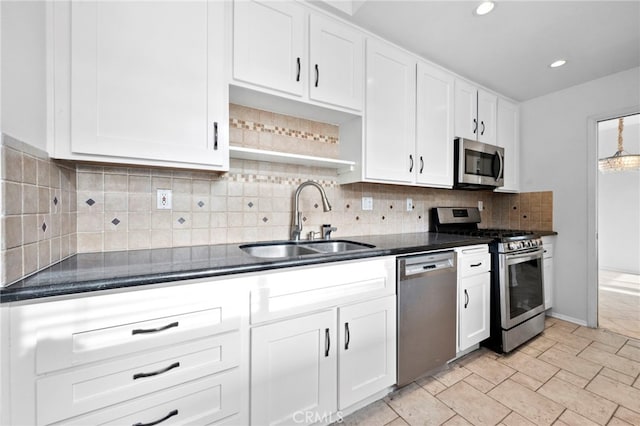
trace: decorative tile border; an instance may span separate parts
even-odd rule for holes
[[[229,118],[229,127],[244,130],[248,130],[263,133],[270,133],[280,135],[288,136],[304,140],[321,142],[324,143],[338,144],[338,138],[336,137],[292,129],[279,126],[259,123],[233,118]]]

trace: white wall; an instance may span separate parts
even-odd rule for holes
[[[0,24],[2,45],[1,52],[1,82],[2,90],[1,97],[2,131],[10,136],[46,151],[46,50],[45,1],[0,1],[2,23]]]
[[[614,112],[631,107],[640,107],[640,68],[635,68],[524,102],[521,109],[521,179],[523,191],[553,190],[554,194],[554,228],[559,233],[555,250],[556,285],[554,313],[583,323],[587,322],[588,247],[591,236],[588,230],[588,198],[597,190],[588,184],[589,173],[595,175],[597,166],[595,160],[591,163],[588,159],[588,121],[590,117]]]
[[[640,274],[640,171],[617,173],[598,173],[598,256],[600,268],[636,274]],[[608,157],[617,151],[618,119],[599,123],[598,140],[598,158]],[[625,151],[634,154],[640,154],[640,114],[624,119],[623,142]]]

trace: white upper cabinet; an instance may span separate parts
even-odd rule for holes
[[[482,90],[462,80],[457,79],[455,83],[455,136],[479,141],[491,144],[496,144],[496,134],[497,96]]]
[[[280,92],[306,102],[310,101],[358,111],[362,109],[364,54],[362,33],[352,27],[316,13],[309,13],[303,5],[295,2],[242,0],[234,2],[233,25],[233,78],[235,82],[246,83],[261,90]]]
[[[309,95],[311,99],[318,101],[358,110],[362,110],[363,96],[364,54],[364,41],[361,33],[338,22],[313,13],[310,17],[310,43],[309,80],[310,84]]]
[[[366,72],[367,78],[365,115],[364,176],[366,180],[412,183],[414,179],[414,175],[418,162],[415,156],[415,109],[416,83],[415,72],[416,62],[413,57],[394,47],[376,40],[368,39],[366,53]]]
[[[228,103],[224,77],[224,62],[219,59],[224,53],[224,4],[214,1],[168,2],[84,2],[54,3],[54,58],[55,130],[53,157],[151,165],[160,165],[218,170],[228,170]]]
[[[306,12],[303,6],[294,2],[268,2],[247,0],[234,2],[233,27],[233,75],[235,79],[299,96],[303,95],[306,76],[305,70],[308,66],[305,55],[305,20]]]
[[[450,74],[426,63],[419,62],[417,67],[416,155],[418,162],[416,170],[416,183],[437,187],[451,188],[453,184],[453,128],[454,77]]]
[[[504,179],[504,183],[503,187],[497,189],[497,191],[506,192],[518,192],[520,188],[519,175],[519,106],[502,98],[498,98],[497,108],[497,145],[505,149]]]

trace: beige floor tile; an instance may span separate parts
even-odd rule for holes
[[[359,410],[344,418],[342,424],[348,426],[382,426],[398,418],[398,414],[393,411],[383,400],[379,400]]]
[[[543,361],[520,352],[514,352],[498,359],[498,361],[503,363],[516,370],[544,383],[556,374],[560,369]]]
[[[572,384],[578,387],[583,388],[589,383],[589,380],[569,372],[561,369],[555,376],[560,379]]]
[[[619,418],[631,424],[636,425],[640,425],[640,413],[635,412],[628,409],[622,406],[620,406],[615,413],[615,417]]]
[[[543,385],[543,382],[537,380],[521,372],[517,372],[517,373],[510,377],[510,379],[522,385],[523,385],[532,390],[535,391]]]
[[[434,377],[443,384],[448,387],[458,382],[472,373],[460,364],[452,364],[449,369],[442,371],[432,377]]]
[[[640,348],[640,339],[638,339],[630,338],[627,343],[627,345],[634,346],[632,347]]]
[[[633,387],[638,388],[636,389],[640,389],[640,375],[636,380],[634,384],[633,383]]]
[[[515,370],[495,360],[483,356],[475,359],[471,363],[466,364],[466,368],[494,384],[499,384],[515,373]]]
[[[633,411],[640,413],[640,389],[634,388],[600,375],[597,375],[586,387],[586,389],[605,398],[617,403]]]
[[[577,357],[557,349],[554,346],[542,354],[539,359],[560,368],[587,379],[591,379],[598,373],[602,366],[588,360]]]
[[[459,415],[457,415],[452,418],[443,424],[445,426],[473,426],[473,424],[469,422]]]
[[[384,399],[405,421],[411,425],[440,424],[444,422],[456,414],[443,403],[428,393],[427,391],[415,384],[410,384]]]
[[[625,421],[616,417],[613,417],[607,425],[608,426],[634,426]]]
[[[525,418],[514,411],[513,411],[501,422],[506,426],[534,426],[536,425]]]
[[[528,347],[539,350],[539,351],[543,352],[555,345],[557,343],[555,340],[545,337],[542,335],[538,335],[538,336],[523,345],[523,346]]]
[[[594,348],[601,351],[610,353],[615,354],[620,348],[601,343],[602,342],[593,341],[590,345],[589,347]]]
[[[625,374],[619,372],[611,369],[607,367],[604,367],[599,374],[622,383],[632,386],[634,382],[634,378]]]
[[[558,420],[569,426],[594,426],[598,425],[598,424],[570,410],[565,410]]]
[[[393,421],[389,423],[388,423],[384,426],[408,426],[409,424],[400,417],[398,417]]]
[[[541,425],[550,425],[557,419],[564,410],[562,406],[551,400],[511,380],[506,380],[488,393],[489,396],[536,424]]]
[[[591,339],[588,339],[571,333],[568,328],[560,327],[557,324],[552,327],[545,329],[542,335],[557,342],[576,349],[581,350],[587,347],[591,343]]]
[[[598,328],[598,329],[591,328],[580,326],[573,333],[573,334],[614,347],[619,348],[623,346],[627,340],[627,338],[616,333],[611,332],[605,329]]]
[[[446,386],[435,378],[431,376],[427,376],[420,379],[415,382],[426,390],[431,394],[435,395],[444,390],[448,388]]]
[[[495,387],[495,385],[474,373],[466,377],[464,381],[472,386],[481,392],[486,393],[490,390]]]
[[[629,343],[626,343],[617,353],[618,355],[629,359],[638,362],[640,362],[640,346],[636,347]]]
[[[558,319],[556,319],[556,321],[554,325],[554,327],[559,328],[563,328],[569,332],[573,332],[575,330],[579,327],[579,325],[571,322]]]
[[[547,328],[554,325],[555,324],[560,320],[557,319],[552,317],[546,316],[545,319],[545,328]]]
[[[556,343],[553,348],[575,356],[579,354],[583,349],[584,348],[577,348],[565,345],[565,344],[560,343]]]
[[[510,410],[463,381],[458,383],[439,394],[437,398],[449,406],[456,412],[475,425],[495,425],[508,415]]]
[[[628,375],[636,377],[640,374],[640,363],[635,361],[630,360],[627,358],[606,352],[593,347],[588,347],[577,356],[599,364]]]
[[[520,352],[528,355],[535,358],[539,356],[539,355],[543,353],[543,351],[541,351],[532,347],[525,346],[521,346],[523,347],[518,348],[516,352]]]
[[[605,425],[617,408],[616,404],[610,401],[569,383],[563,381],[556,378],[552,378],[539,389],[538,393],[587,418],[601,425]],[[563,420],[566,424],[568,421]]]

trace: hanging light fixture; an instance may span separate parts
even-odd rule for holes
[[[622,134],[624,125],[623,122],[623,118],[621,117],[618,122],[618,151],[612,156],[599,159],[599,170],[604,173],[634,170],[640,170],[640,155],[635,155],[626,153],[623,148],[623,138]]]

